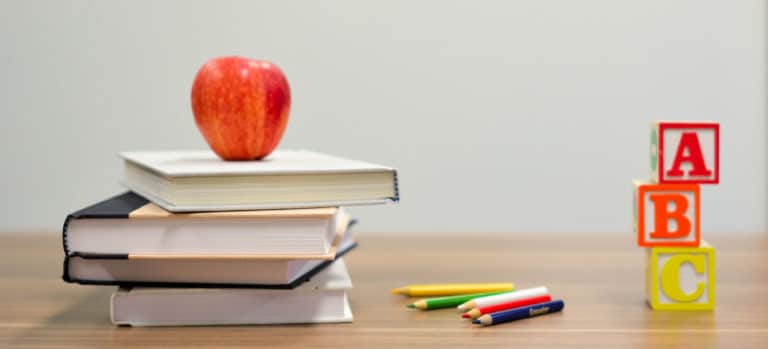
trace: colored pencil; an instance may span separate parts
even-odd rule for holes
[[[553,301],[527,306],[515,308],[498,312],[483,315],[478,318],[473,320],[473,324],[479,324],[485,326],[493,325],[505,322],[508,322],[535,316],[561,311],[564,307],[564,302],[560,300]]]
[[[446,296],[479,293],[502,291],[510,291],[514,289],[514,283],[477,283],[475,284],[434,284],[412,285],[396,288],[392,290],[392,294],[400,294],[410,296],[418,296],[422,297],[437,296]]]
[[[474,319],[482,315],[488,314],[500,311],[505,310],[551,301],[551,295],[544,295],[542,296],[537,296],[529,298],[526,298],[514,301],[500,303],[484,307],[475,308],[461,315],[464,318],[469,318]]]
[[[520,290],[513,292],[504,293],[496,295],[482,297],[471,300],[456,307],[461,310],[468,310],[474,308],[488,306],[504,302],[514,301],[516,300],[549,294],[547,288],[542,286],[534,288]]]
[[[424,299],[417,301],[408,305],[409,308],[415,308],[425,310],[430,310],[444,308],[454,307],[475,298],[503,293],[509,291],[495,291],[497,292],[476,293],[464,295],[450,296]]]

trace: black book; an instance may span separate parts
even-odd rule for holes
[[[292,210],[177,213],[168,212],[133,192],[126,192],[68,215],[63,227],[63,245],[65,254],[63,279],[68,282],[97,285],[184,287],[249,287],[291,289],[306,281],[356,246],[348,230],[355,222],[340,208],[296,209]]]

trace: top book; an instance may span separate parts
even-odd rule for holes
[[[397,172],[394,168],[306,151],[277,150],[260,161],[223,161],[210,151],[141,151],[120,153],[125,162],[124,185],[165,209],[172,212],[277,209],[375,204],[399,201]]]

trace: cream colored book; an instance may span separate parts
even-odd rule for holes
[[[165,209],[174,212],[197,211],[217,211],[324,207],[375,204],[399,201],[397,170],[390,167],[302,150],[277,150],[264,159],[257,161],[223,161],[210,151],[147,151],[125,152],[121,154],[125,164],[124,185]]]

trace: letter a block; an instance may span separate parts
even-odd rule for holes
[[[719,183],[719,122],[677,122],[659,121],[651,124],[651,177],[653,182],[660,183],[686,183],[715,184]]]
[[[660,247],[648,249],[647,257],[646,280],[647,302],[653,310],[713,310],[715,303],[715,252],[713,247],[703,241],[700,247]]]
[[[700,188],[698,184],[651,184],[635,181],[635,190],[634,197],[635,214],[634,223],[638,245],[642,247],[671,246],[698,246],[700,241]]]

